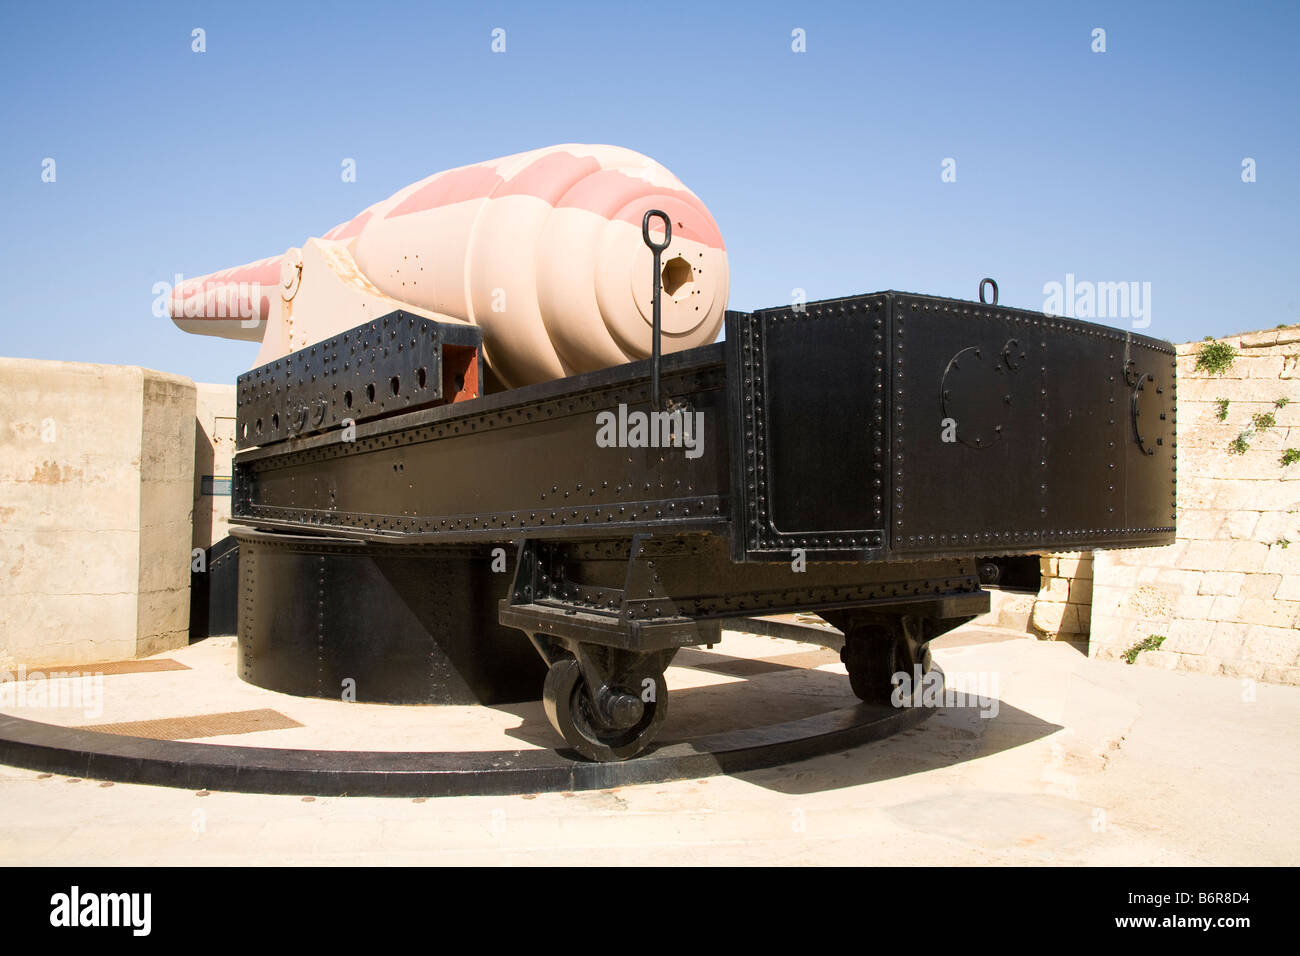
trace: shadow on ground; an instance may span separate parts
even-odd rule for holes
[[[762,659],[740,658],[689,648],[680,652],[669,675],[669,715],[657,742],[642,757],[648,757],[665,748],[717,734],[768,727],[862,706],[852,693],[844,673],[818,668],[839,662],[836,652],[822,648]],[[735,777],[771,790],[793,794],[832,790],[934,770],[1028,744],[1059,731],[1061,727],[993,698],[966,706],[937,708],[923,723],[877,741],[767,769],[737,773]],[[521,723],[507,732],[513,738],[538,747],[556,748],[558,737],[535,705],[501,705],[494,709],[517,716]],[[673,687],[691,678],[685,671],[728,678],[723,683]],[[891,713],[890,708],[877,708],[882,717]]]

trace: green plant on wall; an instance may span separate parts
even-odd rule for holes
[[[1280,461],[1281,465],[1286,466],[1293,464],[1300,460],[1300,449],[1294,448],[1287,448],[1280,457]]]
[[[1165,639],[1164,636],[1152,634],[1143,640],[1135,644],[1126,651],[1123,656],[1125,661],[1129,664],[1134,664],[1137,658],[1142,651],[1158,649]]]
[[[1244,431],[1236,438],[1228,443],[1227,449],[1229,454],[1242,455],[1248,450],[1250,433],[1249,431]]]
[[[1290,403],[1290,399],[1284,396],[1275,400],[1274,405],[1276,409],[1280,410],[1284,408]]]
[[[1228,371],[1232,366],[1236,356],[1236,350],[1230,344],[1216,341],[1211,339],[1202,344],[1196,354],[1195,370],[1205,372],[1212,375],[1221,375]]]
[[[1221,422],[1225,421],[1227,417],[1230,403],[1227,398],[1219,398],[1215,400],[1217,420]]]
[[[1271,412],[1266,413],[1257,413],[1252,416],[1252,421],[1256,429],[1261,432],[1272,428],[1276,423],[1275,415]]]

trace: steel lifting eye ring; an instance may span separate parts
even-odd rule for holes
[[[646,212],[643,218],[642,229],[643,241],[653,252],[658,253],[666,250],[671,241],[671,221],[665,212],[655,209],[651,209]],[[657,217],[663,222],[664,230],[664,237],[662,243],[655,243],[650,234],[650,222],[653,217]]]
[[[979,299],[982,304],[993,305],[998,305],[999,294],[998,285],[994,279],[987,277],[982,279],[979,285]],[[991,286],[992,290],[992,302],[986,300],[985,295],[986,286]]]

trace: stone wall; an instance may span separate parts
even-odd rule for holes
[[[1142,651],[1138,663],[1300,685],[1300,504],[1300,462],[1286,465],[1280,460],[1286,448],[1300,448],[1300,326],[1224,338],[1238,353],[1229,370],[1217,376],[1195,368],[1200,342],[1179,346],[1177,407],[1178,529],[1175,544],[1162,548],[1098,552],[1094,561],[1089,653],[1111,659],[1152,635],[1165,638],[1158,650]],[[1255,416],[1273,415],[1273,425],[1253,423]],[[1220,422],[1220,399],[1227,399],[1226,417]]]
[[[0,550],[0,670],[125,659],[184,645],[188,640],[189,562],[194,454],[195,387],[188,379],[135,367],[0,358],[0,390],[6,397],[0,409],[0,527],[5,545]]]
[[[1071,552],[1040,556],[1041,587],[1034,604],[1030,623],[1032,631],[1045,639],[1078,642],[1088,642],[1091,626],[1091,609],[1093,586],[1093,555],[1089,552]]]

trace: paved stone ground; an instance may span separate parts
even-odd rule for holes
[[[579,793],[453,799],[311,798],[195,792],[54,777],[0,767],[0,862],[48,864],[748,864],[1295,864],[1300,861],[1300,688],[1258,684],[1251,695],[1240,680],[1088,660],[1072,647],[968,625],[936,642],[936,656],[955,687],[964,678],[997,679],[998,714],[985,720],[974,707],[945,708],[916,730],[850,751],[743,775]],[[258,734],[228,740],[268,745]],[[834,673],[840,665],[828,662],[809,673]],[[530,719],[506,712],[516,726]]]

